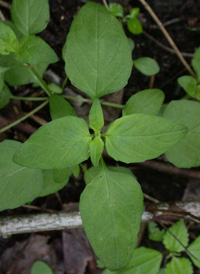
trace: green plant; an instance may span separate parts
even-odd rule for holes
[[[0,144],[0,151],[3,156],[0,160],[1,173],[0,178],[0,210],[15,208],[38,197],[44,196],[57,191],[64,187],[73,172],[76,176],[79,171],[79,165],[90,158],[93,165],[85,174],[86,186],[80,198],[80,210],[84,228],[92,246],[96,254],[107,268],[112,271],[123,269],[129,264],[137,243],[137,236],[140,226],[143,209],[143,197],[141,188],[135,177],[127,168],[106,166],[102,155],[105,147],[108,155],[115,160],[129,164],[155,158],[166,152],[168,159],[172,162],[173,149],[182,145],[182,140],[191,139],[192,133],[197,135],[196,128],[191,128],[187,119],[180,122],[173,112],[173,104],[195,105],[198,113],[200,103],[187,101],[172,102],[167,107],[164,113],[164,118],[158,115],[164,99],[164,94],[161,90],[153,89],[141,91],[131,97],[123,109],[123,116],[112,123],[107,130],[102,132],[104,125],[104,119],[100,98],[105,95],[120,90],[126,85],[131,73],[133,63],[129,43],[118,20],[103,6],[90,2],[83,6],[73,22],[63,49],[63,56],[66,65],[65,70],[72,84],[90,97],[92,102],[92,106],[89,115],[89,123],[91,134],[84,119],[79,118],[72,107],[65,99],[54,93],[61,93],[61,89],[46,83],[41,77],[47,65],[58,60],[53,50],[40,38],[34,35],[45,28],[49,14],[48,7],[48,1],[44,1],[43,9],[38,9],[39,2],[35,0],[34,11],[30,0],[27,6],[20,0],[14,0],[12,7],[12,17],[15,24],[2,22],[0,26],[0,63],[2,70],[1,77],[10,85],[20,85],[30,83],[39,84],[49,97],[52,121],[41,127],[23,144],[16,141],[6,140]],[[2,85],[1,98],[5,98],[5,94],[10,95],[6,85]],[[199,164],[195,156],[191,164]],[[34,12],[34,18],[28,16]],[[191,142],[200,142],[192,138]],[[189,127],[190,135],[186,134]]]
[[[31,270],[31,274],[53,274],[53,273],[50,267],[45,263],[41,261],[36,261],[33,265]]]
[[[200,236],[195,240],[188,246],[189,240],[189,236],[188,231],[184,223],[183,219],[181,219],[167,230],[169,231],[161,230],[159,229],[156,223],[152,222],[149,223],[149,239],[156,241],[162,241],[166,249],[166,251],[162,253],[154,249],[143,247],[136,248],[134,251],[133,256],[129,264],[124,270],[115,272],[106,269],[102,274],[140,274],[144,273],[153,274],[176,274],[180,273],[187,274],[192,274],[194,273],[191,261],[185,257],[181,257],[183,252],[188,255],[196,267],[200,268]],[[164,265],[163,268],[160,268],[163,260]],[[166,264],[166,259],[168,261]]]

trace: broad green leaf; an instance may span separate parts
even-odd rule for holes
[[[139,19],[135,18],[131,19],[129,19],[127,23],[128,30],[135,35],[138,35],[142,33],[143,29],[142,25]]]
[[[138,14],[139,16],[140,8],[136,7],[137,8],[132,8],[129,13],[128,18],[134,19],[137,18]]]
[[[74,167],[73,168],[73,175],[75,178],[79,178],[78,177],[80,173],[80,166],[78,165]]]
[[[186,127],[172,121],[156,116],[144,114],[132,114],[121,118],[114,121],[111,125],[107,131],[105,135],[106,139],[106,149],[109,155],[117,161],[121,161],[127,163],[141,162],[158,157],[160,155],[168,150],[179,141],[186,135],[187,131]]]
[[[164,117],[168,118],[185,126],[188,128],[188,132],[184,138],[172,148],[166,152],[166,156],[169,162],[170,162],[176,166],[181,168],[185,168],[198,167],[200,164],[200,119],[199,121],[200,113],[200,103],[194,101],[184,100],[174,101],[170,102],[164,112]]]
[[[23,34],[21,33],[13,22],[8,20],[3,21],[1,22],[3,23],[12,29],[19,41],[23,36]]]
[[[112,14],[117,17],[123,17],[124,11],[123,6],[119,4],[115,3],[110,3],[109,5],[109,9]]]
[[[53,172],[53,179],[55,182],[56,183],[60,184],[64,183],[62,184],[67,184],[68,181],[73,171],[73,167],[69,168],[59,169],[54,169]]]
[[[18,64],[9,69],[5,74],[5,81],[11,85],[12,86],[19,86],[34,83],[34,84],[38,84],[38,82],[34,75],[32,74],[31,70],[27,67],[23,66],[22,64],[18,63]],[[37,65],[33,65],[33,66],[39,75],[42,77],[47,68],[49,64],[39,64]]]
[[[191,262],[186,258],[179,258],[173,257],[171,261],[166,265],[165,274],[193,274],[193,268]]]
[[[143,208],[143,197],[140,185],[138,183],[132,176],[117,172],[111,171],[105,167],[102,167],[102,171],[86,187],[81,195],[80,202],[80,210],[84,228],[92,246],[97,256],[108,269],[113,270],[119,270],[127,266],[133,254],[133,251],[137,243],[137,235],[139,231]]]
[[[192,65],[196,73],[197,77],[197,81],[200,82],[200,46],[195,52],[194,56],[192,60]]]
[[[0,91],[1,91],[4,85],[4,76],[5,72],[9,69],[6,67],[0,67]]]
[[[16,36],[12,29],[8,26],[1,22],[0,23],[0,54],[5,55],[7,55],[11,53],[12,52],[16,52],[18,49],[18,41]]]
[[[188,244],[189,238],[188,231],[184,223],[183,219],[180,219],[180,220],[169,228],[169,230],[170,232],[167,231],[164,236],[163,239],[163,243],[168,250],[174,252],[180,252],[185,250],[183,246],[177,241],[177,239],[186,247]],[[171,235],[170,233],[171,231]]]
[[[197,94],[197,81],[194,77],[190,76],[183,76],[178,78],[178,84],[183,88],[186,93],[192,97],[197,98],[197,95],[199,96],[199,99],[200,97],[200,93],[199,95]]]
[[[0,89],[0,109],[1,109],[7,105],[7,103],[8,105],[10,101],[10,97],[11,93],[10,90],[6,84],[5,83],[3,87],[1,91]]]
[[[101,168],[100,166],[98,167],[92,167],[87,170],[84,175],[84,180],[86,184],[86,185],[90,183],[91,183],[91,181],[101,172]],[[128,175],[133,176],[136,180],[136,178],[132,172],[131,171],[131,170],[125,167],[119,166],[108,166],[107,168],[112,171],[115,172],[124,173]]]
[[[54,94],[55,95],[51,95],[50,100],[50,113],[52,120],[53,120],[64,117],[69,116],[74,116],[76,117],[77,115],[70,103],[62,97]]]
[[[137,113],[141,113],[154,115],[158,114],[163,103],[165,97],[164,92],[158,89],[145,89],[147,90],[140,91],[130,97],[131,98],[127,101],[125,106],[123,110],[123,116],[132,114]]]
[[[0,178],[0,211],[8,209],[12,209],[20,206],[35,199],[39,194],[41,190],[43,182],[42,178],[42,174],[41,170],[30,169],[16,164],[12,161],[12,157],[17,150],[21,148],[22,144],[16,141],[6,140],[0,143],[0,171],[1,169]]]
[[[57,192],[63,188],[68,182],[69,178],[69,176],[65,178],[66,179],[59,183],[57,183],[54,179],[54,170],[43,170],[43,186],[41,190],[41,191],[38,196],[41,197],[43,197]]]
[[[43,63],[48,63],[48,64],[57,62],[58,58],[56,54],[52,48],[43,40],[39,37],[35,36],[25,36],[20,42],[20,46],[18,51],[15,56],[16,60],[27,63],[35,65]]]
[[[141,273],[150,274],[157,274],[159,270],[161,264],[162,258],[162,254],[158,251],[156,250],[143,247],[141,247],[134,250],[133,257],[131,261],[133,266],[132,272],[127,272],[127,274],[143,274]]]
[[[157,274],[166,274],[165,269],[166,268],[162,268],[162,270],[161,268]]]
[[[133,60],[133,64],[137,70],[141,72],[143,74],[147,76],[151,76],[157,74],[160,70],[158,63],[152,58],[148,57],[143,57],[135,60]]]
[[[41,261],[36,261],[33,265],[31,270],[31,274],[53,274],[53,273],[50,267],[45,263]]]
[[[138,248],[133,251],[133,256],[127,267],[123,270],[115,272],[107,270],[102,273],[105,274],[158,274],[162,259],[162,254],[158,251],[156,250],[143,247]]]
[[[98,166],[100,159],[101,156],[103,152],[104,148],[104,143],[101,138],[100,136],[96,136],[90,143],[89,149],[90,151],[90,155],[91,161],[94,166]]]
[[[157,224],[158,223],[152,222],[151,221],[148,225],[149,237],[150,240],[155,241],[162,241],[165,233],[165,231],[163,228],[162,230],[160,229],[159,228]]]
[[[198,267],[199,269],[200,267],[200,236],[199,236],[189,245],[188,250],[198,259],[196,259],[192,256],[190,254],[190,259],[193,261],[194,265]]]
[[[132,53],[132,51],[133,51],[135,47],[135,43],[133,39],[129,38],[128,39],[129,45]]]
[[[126,85],[131,73],[132,67],[132,58],[129,44],[120,22],[103,6],[92,2],[87,2],[81,9],[71,26],[63,53],[66,64],[66,72],[72,84],[90,96],[94,100],[104,95],[120,90]]]
[[[50,16],[48,0],[13,0],[12,3],[11,12],[12,18],[14,22],[17,27],[23,34],[27,36],[38,33],[44,30],[46,27],[49,21]]]
[[[89,119],[90,128],[91,128],[96,132],[100,132],[104,125],[104,118],[102,108],[99,100],[97,98],[92,105],[91,110],[90,108]]]
[[[49,89],[51,90],[53,94],[62,94],[63,92],[62,88],[56,84],[55,83],[52,83],[48,84]]]
[[[47,124],[41,127],[26,141],[16,153],[14,157],[14,161],[19,164],[30,167],[34,168],[49,169],[61,169],[67,167],[74,166],[88,159],[89,157],[89,144],[92,138],[90,134],[86,123],[83,119],[71,116],[67,116],[59,119],[54,120]]]

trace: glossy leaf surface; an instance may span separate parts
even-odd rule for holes
[[[117,161],[121,161],[127,163],[141,162],[158,157],[160,155],[165,152],[183,138],[187,132],[187,130],[185,127],[174,122],[157,116],[148,115],[144,114],[132,114],[121,118],[114,121],[108,129],[105,135],[106,139],[106,149],[109,155]]]
[[[14,157],[14,161],[22,165],[30,167],[46,169],[59,169],[67,167],[74,166],[89,158],[89,145],[91,138],[86,122],[83,119],[75,117],[70,116],[57,119],[41,127],[27,140],[17,152]]]
[[[123,17],[124,9],[123,11],[123,6],[117,3],[110,3],[109,5],[109,9],[112,14],[117,17]]]
[[[80,210],[84,228],[92,246],[96,254],[106,267],[111,270],[118,270],[127,266],[133,254],[133,251],[137,243],[137,235],[139,230],[143,208],[143,197],[140,185],[138,183],[132,176],[117,172],[114,172],[104,167],[100,173],[93,179],[91,183],[86,186],[81,196],[80,203]]]
[[[165,110],[164,115],[167,118],[177,122],[187,127],[188,128],[188,132],[184,138],[172,148],[166,152],[166,156],[168,160],[173,164],[181,168],[187,168],[196,167],[200,165],[200,119],[199,121],[200,113],[200,103],[198,102],[186,100],[179,100],[170,102]]]
[[[64,49],[64,53],[63,53],[66,64],[66,72],[72,84],[90,96],[93,100],[107,94],[120,90],[126,85],[131,73],[132,65],[132,58],[128,40],[124,32],[120,23],[106,8],[101,5],[95,3],[89,2],[82,7],[71,26]]]
[[[41,190],[43,182],[41,170],[30,169],[16,164],[12,161],[12,157],[17,150],[21,148],[22,144],[16,141],[6,140],[0,143],[0,167],[1,171],[0,176],[0,211],[7,209],[12,209],[20,206],[35,199],[39,194]]]
[[[50,14],[49,9],[49,5],[48,0],[13,0],[12,3],[11,12],[12,18],[14,22],[17,27],[23,34],[27,36],[38,33],[44,30],[46,27],[49,21]]]
[[[179,85],[184,89],[186,93],[192,97],[199,99],[200,99],[200,90],[198,94],[197,81],[194,77],[190,76],[181,76],[183,77],[179,77],[178,80]]]
[[[123,116],[132,114],[137,113],[141,113],[155,115],[159,112],[164,100],[165,97],[164,92],[158,89],[145,89],[147,90],[140,91],[130,97],[125,106],[123,110]]]
[[[139,19],[135,18],[128,20],[127,25],[129,31],[135,35],[138,35],[142,33],[143,29],[142,25]]]

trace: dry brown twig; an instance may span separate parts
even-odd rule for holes
[[[169,43],[175,51],[178,57],[182,63],[191,75],[195,77],[196,76],[195,74],[187,62],[184,58],[180,51],[176,45],[166,29],[163,25],[162,23],[155,13],[149,5],[145,0],[140,0],[138,1],[142,4],[152,17],[159,27],[168,41]]]

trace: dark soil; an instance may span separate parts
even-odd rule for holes
[[[189,53],[193,54],[195,50],[200,44],[200,0],[148,0],[148,2],[163,23],[169,23],[166,28],[181,52]],[[159,74],[155,76],[153,87],[162,89],[165,93],[167,102],[174,99],[182,98],[185,94],[177,84],[177,78],[182,75],[188,74],[176,55],[170,53],[159,46],[144,34],[136,36],[132,35],[125,27],[126,34],[135,41],[136,46],[133,52],[133,58],[137,58],[146,56],[154,58],[160,66],[161,70]],[[82,0],[50,0],[51,14],[51,20],[46,30],[41,33],[41,37],[55,50],[61,61],[50,66],[50,69],[64,81],[65,76],[64,63],[62,60],[62,48],[64,44],[72,21],[83,4],[88,1]],[[182,200],[188,185],[192,179],[171,174],[167,174],[141,166],[128,166],[134,169],[136,175],[145,193],[161,201],[165,201],[169,202]],[[170,47],[166,39],[149,14],[141,5],[139,1],[131,0],[119,0],[117,1],[109,1],[121,3],[127,13],[132,7],[137,6],[141,8],[140,19],[142,21],[145,32],[164,45]],[[106,100],[115,101],[124,104],[130,96],[139,91],[150,87],[150,77],[144,76],[134,69],[132,75],[127,86],[125,87],[121,97],[117,97],[112,95],[107,96]],[[38,103],[22,102],[13,101],[0,112],[0,126],[3,126],[21,116],[23,112],[28,112],[38,105]],[[84,188],[83,174],[81,173],[78,178],[72,177],[67,185],[59,194],[63,204],[76,203],[79,201],[80,194]],[[23,142],[39,127],[38,122],[29,119],[20,126],[13,128],[0,136],[0,142],[4,139],[13,139]],[[62,232],[40,233],[42,237],[48,237],[48,243],[54,250],[61,269],[64,263]],[[56,195],[51,195],[47,197],[37,199],[31,203],[43,210],[47,209],[62,210],[62,205]],[[0,254],[4,254],[10,248],[15,248],[16,244],[26,242],[31,236],[27,234],[6,239],[0,238]],[[38,93],[40,89],[34,88],[31,85],[12,89],[13,94],[21,96],[32,94],[34,92]],[[21,208],[2,212],[0,216],[31,213],[36,213],[33,209]],[[163,247],[148,240],[147,230],[142,237],[142,244],[148,247],[156,248],[163,251]],[[97,268],[92,258],[85,264],[87,265],[85,273],[102,273]],[[114,110],[105,109],[105,116],[109,122],[117,118],[118,113]],[[82,117],[87,117],[89,110],[89,106],[84,104],[76,108]],[[36,115],[47,121],[50,121],[49,111],[47,106]],[[10,267],[18,263],[21,259],[14,256]],[[0,269],[0,274],[9,273],[7,274],[17,273],[14,266],[12,271],[8,272]],[[8,9],[2,8],[2,11],[9,20],[10,16]],[[54,261],[52,265],[56,273],[65,273],[56,269],[56,263]],[[66,85],[77,93],[80,93],[69,83]],[[199,235],[199,230],[195,230],[190,235]],[[107,163],[115,165],[116,163],[108,158]],[[189,64],[192,57],[185,57]],[[89,160],[85,165],[90,168]],[[156,161],[166,161],[163,158]],[[200,273],[197,269],[195,273]],[[94,1],[100,3],[102,1]]]

